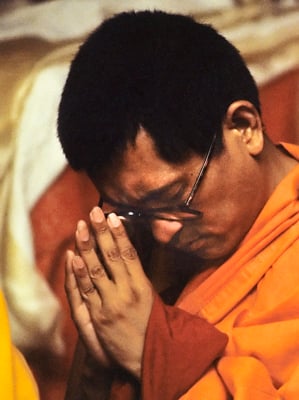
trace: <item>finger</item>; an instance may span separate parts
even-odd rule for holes
[[[139,278],[146,277],[136,250],[132,244],[125,229],[125,228],[120,219],[115,213],[110,213],[107,220],[110,228],[115,241],[118,247],[121,257],[125,264],[130,275],[134,274],[134,276]]]
[[[102,346],[97,337],[91,318],[92,311],[89,313],[89,307],[83,299],[73,270],[73,264],[75,261],[75,253],[69,250],[66,256],[66,279],[65,284],[67,296],[69,300],[72,316],[81,337],[96,359],[102,364],[107,367],[111,365],[111,361]]]
[[[109,278],[104,267],[99,259],[94,246],[94,241],[85,222],[81,220],[78,222],[76,234],[76,242],[79,254],[80,254],[87,268],[90,277],[94,283],[96,282],[95,286],[100,292],[106,288],[110,288],[111,283]]]
[[[80,292],[82,297],[86,300],[91,300],[93,296],[94,297],[99,297],[99,295],[89,275],[88,269],[84,263],[83,259],[79,256],[75,256],[72,260],[72,264],[73,270],[78,286]]]
[[[112,278],[115,282],[121,282],[124,286],[128,279],[128,272],[125,264],[121,256],[120,251],[116,242],[110,230],[110,228],[102,211],[99,207],[94,207],[90,214],[90,218],[95,234],[97,242],[104,260],[105,266],[109,271]]]
[[[73,265],[74,260],[76,256],[73,251],[68,250],[66,257],[66,267],[65,289],[71,311],[72,317],[80,333],[84,332],[85,327],[90,325],[91,319],[87,302],[83,298],[74,272]]]
[[[66,254],[65,273],[65,281],[64,285],[67,296],[72,313],[74,313],[76,309],[80,307],[82,305],[83,301],[77,282],[76,278],[73,271],[73,267],[72,263],[75,256],[74,252],[70,250],[68,250]]]

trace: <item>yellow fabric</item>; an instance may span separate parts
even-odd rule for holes
[[[184,291],[178,302],[179,307],[195,314],[202,316],[228,334],[229,341],[224,354],[210,371],[204,375],[180,400],[195,400],[199,399],[212,400],[268,400],[273,399],[298,400],[299,396],[299,202],[298,198],[299,186],[299,166],[296,166],[278,186],[259,216],[237,252],[205,281],[199,285],[196,277]],[[299,146],[284,146],[299,159]]]
[[[33,377],[22,355],[13,345],[11,341],[10,334],[9,323],[7,314],[6,305],[2,292],[0,292],[0,373],[0,398],[7,400],[37,400],[39,397],[37,387]]]
[[[61,334],[61,307],[47,280],[36,267],[30,216],[30,211],[34,205],[32,191],[32,187],[45,190],[65,167],[65,161],[61,162],[60,147],[59,155],[50,157],[54,167],[47,166],[43,150],[53,148],[53,137],[58,141],[55,134],[57,86],[61,84],[61,91],[64,82],[59,82],[64,76],[60,71],[67,72],[70,61],[82,40],[51,42],[36,37],[23,37],[0,41],[0,83],[1,87],[0,106],[0,287],[4,293],[10,315],[10,323],[11,333],[14,343],[22,350],[41,348],[60,354],[65,350]],[[36,88],[41,86],[46,90],[41,93],[45,98],[35,100]],[[38,166],[39,175],[32,176],[33,166]],[[46,118],[53,114],[52,121]],[[43,107],[45,112],[39,112]],[[45,163],[41,164],[42,157]],[[36,154],[41,154],[39,159]]]

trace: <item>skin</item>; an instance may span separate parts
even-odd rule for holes
[[[193,200],[191,207],[203,211],[203,217],[191,225],[178,222],[156,221],[152,223],[153,234],[158,241],[196,256],[202,268],[211,272],[225,261],[238,247],[278,183],[297,164],[295,160],[277,148],[263,135],[262,122],[255,108],[247,101],[236,101],[229,107],[223,125],[224,150],[218,155],[212,157],[204,178]],[[106,222],[101,208],[95,207],[90,214],[91,231],[85,221],[79,221],[76,233],[77,256],[69,250],[66,263],[66,290],[75,323],[87,347],[100,363],[107,367],[118,363],[138,378],[140,377],[142,354],[146,329],[155,295],[154,289],[144,272],[139,259],[118,217],[112,213]],[[98,177],[93,179],[95,185],[102,194],[116,202],[132,206],[159,207],[172,205],[174,196],[177,204],[182,203],[188,195],[203,159],[195,153],[185,162],[173,165],[162,160],[157,153],[153,141],[147,132],[141,128],[137,136],[135,146],[129,145],[120,161],[106,171],[105,179]],[[148,195],[159,188],[160,196]],[[96,247],[102,252],[101,261],[97,254]],[[176,196],[178,192],[180,196],[179,202]]]
[[[141,360],[146,328],[154,298],[153,287],[145,275],[136,252],[129,240],[120,219],[114,214],[110,214],[106,221],[101,208],[95,207],[90,214],[90,219],[94,235],[90,234],[87,224],[83,221],[78,222],[76,233],[76,243],[80,257],[68,250],[66,264],[66,279],[65,286],[74,320],[88,349],[92,351],[93,356],[104,366],[108,367],[119,364],[136,376],[140,377]],[[95,241],[102,252],[104,263],[100,261],[95,250]]]

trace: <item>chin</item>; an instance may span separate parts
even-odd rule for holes
[[[234,251],[229,245],[223,246],[223,241],[220,242],[214,238],[210,237],[205,239],[195,241],[187,245],[180,248],[180,250],[186,253],[196,257],[203,261],[204,261],[218,265],[220,265],[226,261],[231,255]]]

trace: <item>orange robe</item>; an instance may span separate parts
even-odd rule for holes
[[[15,348],[11,342],[9,324],[5,301],[2,293],[0,290],[0,399],[11,400],[38,400],[39,398],[37,387],[33,377],[21,353]]]
[[[235,254],[199,286],[196,278],[186,286],[176,305],[194,315],[202,317],[228,335],[229,341],[221,357],[179,400],[226,400],[230,399],[241,400],[268,400],[272,399],[299,400],[299,199],[299,166],[296,166],[279,184]],[[289,152],[299,159],[299,147],[291,145],[284,145]]]

